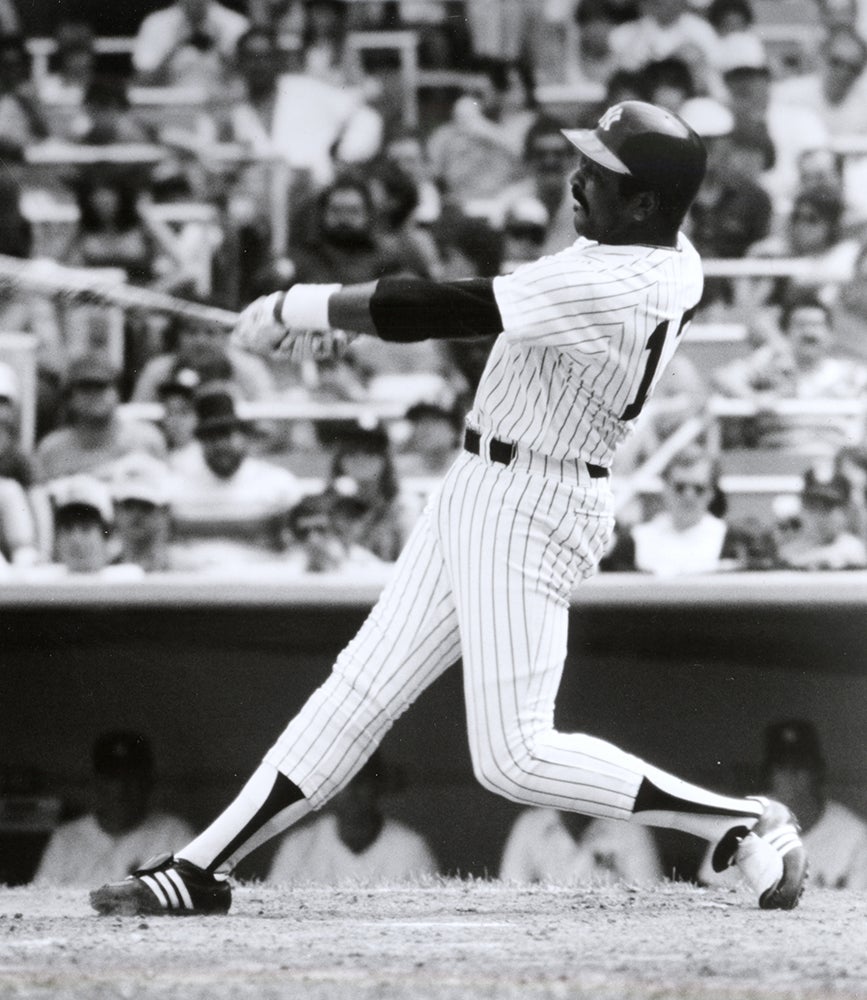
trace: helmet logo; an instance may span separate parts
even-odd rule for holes
[[[623,114],[623,110],[622,106],[615,105],[607,110],[598,122],[598,127],[604,130],[609,130],[613,124],[619,121]]]

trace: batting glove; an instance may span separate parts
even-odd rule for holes
[[[339,330],[316,330],[284,329],[283,338],[273,352],[277,356],[289,359],[297,363],[310,360],[315,362],[337,360],[342,356],[350,343],[355,339],[356,335]]]
[[[286,294],[282,290],[256,299],[242,310],[230,338],[231,346],[262,355],[271,355],[286,340],[289,332],[279,318],[281,307]]]

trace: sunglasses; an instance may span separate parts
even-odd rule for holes
[[[684,481],[672,481],[670,484],[674,492],[678,495],[685,495],[689,490],[697,495],[702,495],[708,492],[710,488],[708,485],[699,483]]]

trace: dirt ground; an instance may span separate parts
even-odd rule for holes
[[[761,912],[743,890],[704,890],[679,883],[650,888],[621,886],[575,890],[540,886],[520,889],[495,882],[444,880],[394,888],[367,887],[288,889],[258,884],[238,886],[229,916],[205,918],[101,918],[89,910],[85,891],[0,887],[0,997],[24,1000],[52,997],[86,1000],[145,998],[295,1000],[460,1000],[561,998],[565,1000],[817,1000],[867,997],[867,895],[844,891],[809,889],[797,911]]]

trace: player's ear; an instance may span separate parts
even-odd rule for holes
[[[635,221],[644,222],[651,218],[659,211],[660,203],[660,197],[657,191],[646,190],[635,192],[632,198],[632,214]]]

